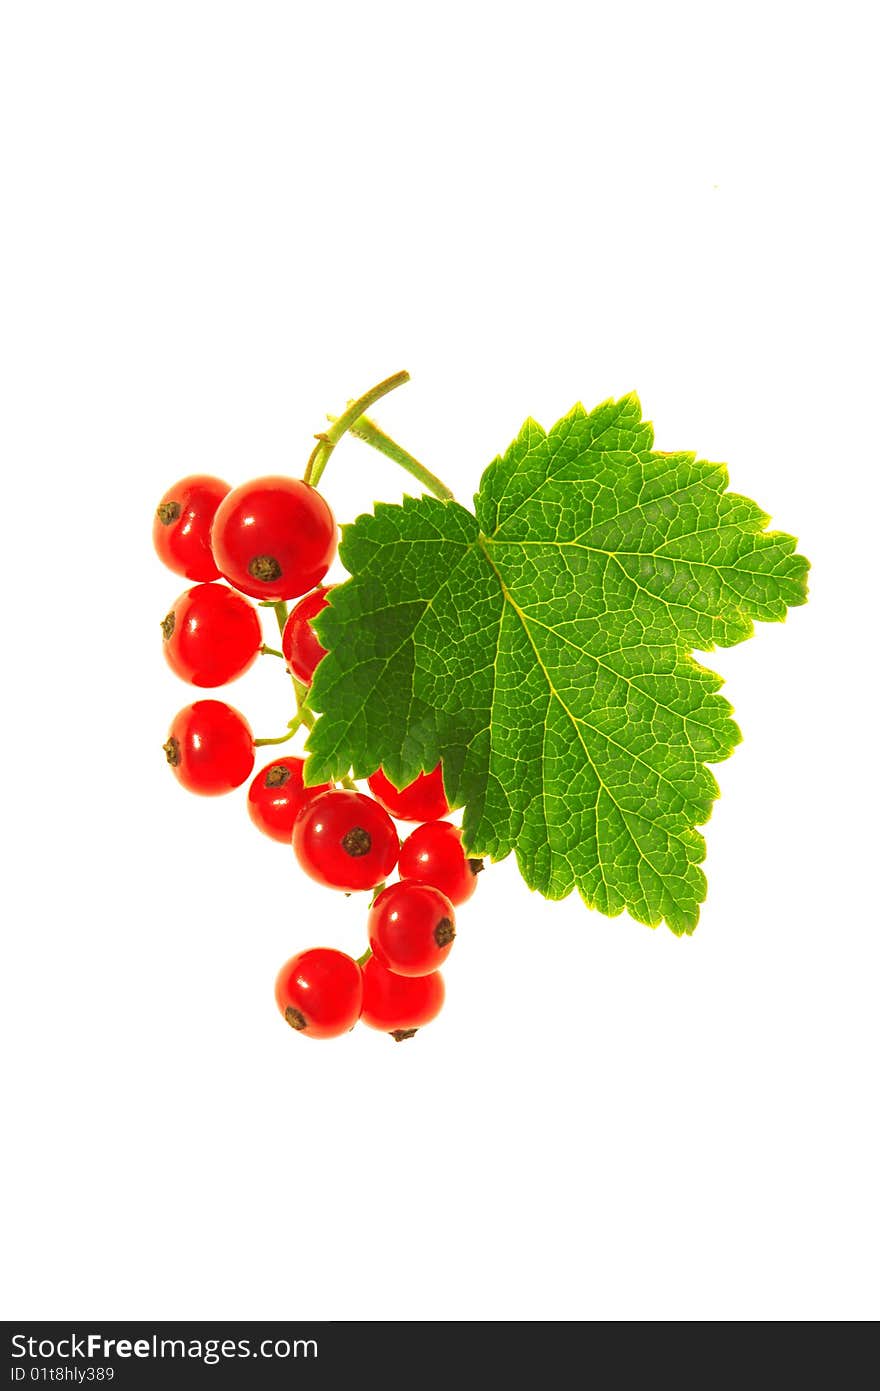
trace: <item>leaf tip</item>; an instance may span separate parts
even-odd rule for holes
[[[678,938],[689,937],[693,935],[699,923],[699,912],[698,910],[693,918],[681,919],[676,918],[672,921],[666,920],[666,924],[670,931]]]

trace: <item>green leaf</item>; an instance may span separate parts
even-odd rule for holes
[[[506,453],[485,470],[472,514],[456,502],[406,498],[401,506],[382,504],[344,529],[340,555],[352,578],[337,588],[315,625],[328,654],[316,673],[309,704],[322,714],[308,740],[308,781],[371,774],[380,764],[398,786],[442,761],[451,804],[465,807],[464,836],[469,854],[500,859],[513,850],[527,884],[551,899],[578,890],[588,904],[612,916],[625,908],[639,922],[692,932],[706,891],[703,838],[695,828],[707,821],[719,787],[706,765],[726,759],[740,738],[718,676],[694,661],[692,650],[739,643],[753,631],[753,620],[782,620],[788,606],[805,602],[808,561],[796,554],[794,537],[764,529],[769,519],[752,501],[727,492],[727,470],[689,454],[653,452],[653,433],[633,395],[586,412],[578,405],[548,433],[530,419]]]

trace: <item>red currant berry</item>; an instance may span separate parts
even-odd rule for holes
[[[326,652],[309,621],[328,604],[326,597],[332,586],[317,589],[300,600],[288,617],[282,636],[282,650],[288,666],[293,675],[304,684],[310,684],[316,667]]]
[[[369,944],[375,958],[389,970],[401,976],[418,977],[430,974],[442,964],[451,951],[455,936],[455,911],[449,899],[435,887],[403,878],[380,893],[370,908],[368,919]]]
[[[400,852],[399,871],[401,876],[436,887],[456,906],[465,902],[475,891],[478,873],[483,869],[482,861],[467,858],[463,849],[461,830],[448,822],[438,821],[421,826],[411,833],[404,842]]]
[[[409,1038],[420,1028],[432,1021],[440,1013],[445,997],[445,989],[442,974],[438,972],[416,977],[404,977],[391,972],[373,956],[363,965],[363,1001],[361,1020],[371,1028],[390,1033],[397,1042]]]
[[[321,582],[336,552],[337,529],[332,512],[322,496],[304,481],[277,475],[255,479],[229,492],[217,510],[211,534],[211,546],[220,572],[238,589],[255,598],[275,601],[297,597]]]
[[[248,811],[255,826],[272,839],[290,845],[295,818],[307,803],[330,789],[329,783],[305,788],[303,780],[304,759],[294,756],[279,758],[258,773],[250,785],[248,796]]]
[[[216,687],[232,681],[249,669],[259,654],[262,643],[262,631],[256,610],[246,598],[224,585],[207,583],[190,589],[180,596],[162,622],[164,654],[173,671],[183,679],[199,687]]]
[[[210,581],[220,578],[220,572],[214,560],[210,544],[211,527],[219,504],[230,491],[230,485],[216,477],[200,474],[186,477],[167,490],[158,505],[153,524],[153,541],[157,554],[166,566],[178,574],[195,581]]]
[[[293,831],[293,849],[301,866],[309,876],[325,886],[341,889],[349,892],[374,888],[388,876],[396,864],[399,848],[398,838],[392,822],[385,811],[372,799],[358,792],[334,789],[308,803],[296,818]]]
[[[399,790],[391,783],[381,768],[367,780],[372,793],[391,815],[401,820],[426,822],[436,820],[449,814],[450,809],[444,791],[442,776],[442,765],[438,764],[430,773],[422,773],[411,783]]]
[[[179,782],[190,791],[204,795],[219,795],[240,786],[251,774],[255,758],[252,732],[242,713],[223,702],[208,699],[198,701],[183,708],[173,719],[164,749],[167,760]]]
[[[314,948],[297,953],[281,969],[276,980],[275,995],[278,1006],[287,1023],[296,1031],[314,1038],[332,1038],[346,1033],[352,1029],[360,1016],[363,992],[361,971],[356,961],[342,952],[328,948]]]

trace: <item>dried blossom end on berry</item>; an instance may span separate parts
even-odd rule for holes
[[[276,764],[269,767],[266,772],[264,782],[265,786],[271,788],[284,786],[289,780],[291,776],[290,769],[281,764]]]
[[[369,833],[363,827],[355,826],[342,837],[342,847],[348,855],[357,858],[369,853],[372,843]]]
[[[261,555],[251,558],[247,568],[251,577],[263,583],[273,582],[281,578],[282,569],[277,559],[269,555]]]
[[[456,934],[454,925],[450,918],[444,917],[437,925],[434,930],[433,935],[434,940],[438,948],[443,948],[452,942]]]

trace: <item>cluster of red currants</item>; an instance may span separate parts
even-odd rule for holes
[[[312,880],[345,892],[374,891],[368,917],[369,948],[359,960],[329,947],[298,952],[280,969],[275,1000],[292,1029],[317,1039],[348,1033],[359,1019],[401,1041],[435,1018],[444,1003],[444,982],[438,968],[450,953],[455,935],[455,908],[472,896],[482,864],[466,857],[459,828],[443,819],[449,812],[440,765],[398,790],[379,768],[368,780],[371,797],[351,786],[304,786],[304,758],[278,757],[253,777],[247,797],[251,821],[268,837],[291,846],[298,861]],[[197,583],[180,596],[161,624],[165,657],[178,676],[200,688],[215,688],[237,679],[266,651],[259,616],[250,598],[275,609],[282,627],[281,652],[296,687],[307,688],[325,651],[311,625],[332,587],[320,586],[336,550],[336,524],[327,502],[305,481],[277,476],[260,478],[235,489],[215,477],[186,477],[166,492],[156,511],[153,534],[157,554],[170,569]],[[255,740],[246,718],[221,700],[199,700],[185,707],[173,718],[164,751],[177,780],[189,791],[213,796],[239,787],[252,775],[257,746],[282,740]],[[421,823],[401,845],[392,819]],[[311,720],[302,709],[292,728]],[[400,878],[385,886],[396,866]],[[288,615],[286,600],[300,600]]]

